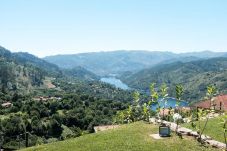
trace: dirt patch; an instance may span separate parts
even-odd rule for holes
[[[168,137],[160,137],[160,135],[158,134],[150,134],[151,137],[158,140],[159,139],[163,139]]]
[[[106,125],[104,126],[95,126],[94,129],[96,133],[100,131],[103,131],[117,128],[120,126],[118,125]]]
[[[52,85],[51,79],[46,78],[44,81],[44,86],[48,88],[48,89],[52,89],[57,87],[53,84]]]

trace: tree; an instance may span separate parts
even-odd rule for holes
[[[54,119],[51,119],[50,122],[50,127],[49,134],[52,136],[56,137],[56,138],[60,137],[63,130],[63,129],[60,123]]]
[[[51,102],[50,106],[51,114],[57,113],[56,112],[58,108],[58,104],[59,105],[57,101],[52,101],[54,102]]]
[[[132,114],[132,105],[131,107],[130,105],[126,111],[126,118],[128,123],[130,123],[134,121]]]
[[[153,103],[157,103],[158,105],[157,111],[159,114],[160,110],[160,105],[158,101],[159,96],[157,91],[155,89],[155,83],[151,83],[150,88],[150,92],[151,102],[150,100],[149,104]]]
[[[115,117],[115,121],[118,123],[123,124],[124,123],[126,118],[125,111],[117,111],[117,113]]]
[[[217,91],[215,86],[210,85],[208,87],[207,85],[207,90],[206,97],[209,101],[210,99],[210,108],[207,110],[198,109],[197,114],[198,119],[197,120],[199,121],[195,122],[195,120],[192,120],[192,125],[194,128],[195,126],[199,135],[198,139],[196,140],[202,144],[204,144],[204,140],[203,142],[202,137],[204,131],[206,128],[207,124],[209,120],[209,115],[213,113],[214,111],[213,105],[214,101],[213,103],[214,98],[213,98]],[[202,126],[200,122],[204,117],[206,117],[205,124]]]
[[[209,101],[210,99],[210,107],[212,114],[214,112],[215,108],[214,100],[213,96],[217,93],[216,87],[212,85],[209,85],[207,88],[207,94],[206,94]]]
[[[227,151],[227,133],[226,135],[227,129],[227,116],[225,113],[225,115],[221,117],[221,123],[223,126],[223,135],[226,146],[225,151]]]
[[[175,111],[176,113],[174,115],[175,121],[177,125],[176,128],[175,132],[176,131],[177,132],[175,133],[179,135],[178,131],[179,123],[182,117],[181,116],[178,112],[179,112],[179,109],[181,98],[183,94],[183,88],[181,84],[177,84],[175,89],[176,91],[176,98],[177,102],[176,103],[176,107]]]
[[[179,107],[182,95],[183,95],[183,88],[181,84],[177,84],[175,89],[176,91],[176,98],[177,100],[176,107]]]
[[[138,91],[135,91],[133,94],[133,105],[135,106],[139,106],[140,95]]]
[[[209,108],[208,113],[213,113],[214,111],[213,105],[214,107],[213,100],[214,98],[213,97],[215,94],[217,92],[215,87],[211,85],[210,85],[208,86],[207,87],[207,95],[206,93],[207,96],[210,101],[210,110]],[[210,117],[206,116],[206,121],[204,126],[201,130],[199,134],[199,139],[198,139],[201,143],[202,141],[201,137],[207,125],[209,118]]]
[[[150,113],[150,107],[151,106],[147,105],[147,103],[144,103],[143,106],[143,113],[142,111],[143,115],[143,119],[146,121],[149,121]]]
[[[161,86],[161,100],[163,103],[164,104],[163,109],[163,115],[162,119],[164,119],[164,115],[165,109],[167,102],[168,93],[167,92],[168,88],[164,82]]]
[[[128,108],[128,110],[130,113],[130,119],[134,122],[140,120],[141,114],[141,107],[139,103],[140,99],[140,93],[137,91],[136,90],[133,94],[133,105],[132,103],[131,107]]]

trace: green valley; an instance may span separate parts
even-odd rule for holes
[[[0,1],[0,141],[0,151],[141,151],[227,151],[227,15],[227,0],[189,0],[185,1],[181,0],[4,0]]]
[[[215,150],[215,149],[198,145],[196,141],[189,137],[180,138],[172,133],[172,137],[159,141],[152,139],[148,134],[158,132],[158,126],[149,124],[141,121],[148,121],[149,117],[156,116],[157,111],[151,110],[151,102],[155,98],[165,96],[164,93],[169,94],[170,97],[177,97],[175,89],[177,85],[181,85],[183,89],[182,98],[190,103],[198,101],[206,95],[207,86],[212,84],[219,89],[218,94],[225,94],[227,89],[226,85],[227,79],[227,58],[222,58],[208,57],[209,59],[201,59],[194,61],[189,60],[185,61],[171,61],[161,62],[152,67],[136,71],[131,69],[127,71],[121,69],[116,76],[110,71],[106,70],[109,74],[113,74],[113,77],[119,78],[132,89],[123,90],[112,85],[99,81],[102,77],[93,73],[85,66],[76,66],[72,68],[61,68],[44,60],[27,53],[12,53],[6,49],[1,47],[0,75],[1,83],[1,98],[0,134],[3,148],[14,149],[21,149],[29,146],[28,150],[74,150],[75,147],[79,150],[115,150],[120,145],[117,150],[147,150],[152,149],[161,150],[165,150],[164,141],[169,150],[180,150],[180,145],[184,144],[188,147],[184,150]],[[94,126],[118,124],[125,124],[132,123],[128,125],[122,125],[119,129],[111,130],[94,134]],[[152,82],[156,82],[157,85],[150,86]],[[177,58],[181,60],[186,56]],[[184,119],[188,114],[183,114]],[[212,128],[208,124],[208,129]]]

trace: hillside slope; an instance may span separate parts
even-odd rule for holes
[[[169,87],[169,92],[171,96],[174,96],[175,88],[174,86],[179,83],[181,83],[185,89],[184,98],[190,101],[196,101],[204,96],[205,96],[206,86],[210,84],[214,84],[220,92],[227,93],[227,58],[211,58],[213,59],[202,60],[189,62],[185,63],[181,62],[177,62],[169,64],[161,65],[156,66],[152,68],[143,70],[132,75],[125,75],[121,77],[121,80],[130,86],[130,87],[144,90],[148,90],[150,83],[155,82],[159,87],[162,83],[166,83]]]
[[[89,133],[93,131],[93,126],[96,125],[111,124],[114,116],[118,110],[124,110],[128,105],[130,100],[132,100],[130,92],[119,89],[94,79],[97,76],[82,68],[78,68],[61,73],[58,72],[59,68],[32,55],[26,53],[15,54],[1,47],[0,52],[0,127],[1,143],[5,148],[10,148],[17,149],[21,146],[24,146],[24,130],[29,133],[29,145],[35,145],[41,142],[46,143],[55,140],[61,140],[70,137],[79,136],[83,132]],[[16,136],[20,136],[21,144],[17,143]],[[89,79],[90,74],[93,79]]]
[[[132,51],[118,50],[120,51],[104,52],[82,53],[81,54],[63,55],[50,56],[43,58],[47,61],[55,64],[62,68],[72,68],[80,66],[96,74],[101,76],[105,76],[111,74],[121,74],[125,72],[134,72],[160,64],[165,63],[169,63],[177,61],[187,62],[195,60],[222,56],[227,53],[205,51],[201,52],[189,53],[176,54],[171,52],[151,51],[144,51],[138,50]]]
[[[79,67],[75,67],[71,69],[62,69],[62,70],[66,76],[73,77],[75,77],[82,80],[87,80],[91,81],[95,80],[99,80],[99,76],[98,76],[82,67],[78,66]]]
[[[19,63],[21,64],[25,64],[34,66],[38,68],[41,68],[51,76],[61,76],[61,71],[58,67],[58,66],[48,62],[33,55],[25,52],[19,52],[17,53],[12,53],[12,57]]]
[[[39,86],[43,84],[43,80],[44,80],[46,76],[51,77],[58,78],[67,76],[81,80],[98,80],[99,78],[94,74],[81,67],[76,67],[72,69],[61,70],[58,66],[48,62],[33,55],[25,52],[21,52],[13,53],[3,47],[0,46],[0,70],[1,68],[0,77],[0,86],[4,86],[4,88],[9,89],[14,89],[14,90],[20,87],[23,89],[28,87],[28,91],[32,86]]]
[[[42,150],[51,151],[108,151],[152,151],[150,150],[159,151],[198,151],[196,150],[205,151],[214,151],[217,149],[210,148],[206,148],[199,145],[195,140],[187,138],[181,139],[173,134],[173,136],[169,138],[161,140],[155,140],[148,135],[153,134],[158,132],[158,127],[155,125],[146,124],[142,122],[139,122],[127,125],[124,125],[119,128],[113,130],[109,130],[104,132],[82,136],[78,138],[68,140],[51,144],[28,148],[21,151],[44,151]]]
[[[98,75],[119,74],[123,72],[130,71],[137,71],[156,64],[166,60],[166,58],[173,58],[175,55],[171,53],[167,52],[157,52],[137,51],[115,51],[111,52],[106,52],[88,53],[84,53],[72,55],[61,55],[45,57],[45,60],[55,64],[62,68],[72,68],[78,66],[84,67],[86,69]]]
[[[22,56],[17,56],[17,54],[12,53],[6,49],[2,47],[0,47],[0,88],[2,93],[12,92],[19,91],[22,93],[28,93],[31,89],[35,87],[39,87],[43,85],[43,81],[48,74],[48,72],[49,68],[41,68],[35,65],[36,64],[33,65],[34,58],[33,61],[28,62],[26,59],[22,59]],[[49,63],[45,62],[48,65],[52,67],[58,67]]]
[[[123,97],[124,95],[128,96],[128,92],[115,88],[110,85],[100,82],[98,76],[82,67],[78,66],[74,68],[70,69],[61,69],[57,66],[44,60],[37,57],[28,53],[21,52],[17,53],[13,53],[6,49],[0,46],[0,89],[3,94],[7,94],[14,93],[18,92],[22,94],[29,94],[32,90],[37,88],[36,95],[43,95],[42,92],[46,93],[46,89],[50,86],[53,87],[58,86],[56,87],[59,91],[59,88],[63,90],[68,93],[88,94],[96,97],[112,99],[115,98],[121,98],[121,100],[128,100],[129,97]],[[3,100],[7,100],[7,98],[2,97]],[[119,93],[123,95],[119,96]],[[53,81],[54,85],[52,85]],[[55,93],[59,93],[58,91]],[[48,93],[45,95],[49,95]]]

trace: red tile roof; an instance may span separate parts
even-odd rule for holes
[[[215,109],[218,110],[220,109],[220,104],[223,111],[223,108],[226,112],[227,110],[227,95],[220,95],[214,98],[214,104],[216,104]],[[194,104],[194,106],[202,108],[206,108],[206,109],[210,108],[210,100],[205,100]]]

